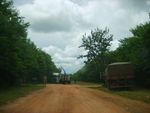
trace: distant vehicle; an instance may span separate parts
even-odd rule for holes
[[[60,76],[60,80],[59,83],[66,84],[70,84],[71,83],[71,79],[70,75],[64,75],[64,74]]]
[[[63,70],[63,73],[59,72],[61,73],[53,73],[53,83],[57,83],[66,84],[70,84],[71,82],[71,76],[66,74],[65,70],[61,67],[62,68],[60,68],[62,72]]]
[[[134,77],[133,65],[129,62],[119,62],[115,63],[109,64],[105,71],[104,77],[105,83],[105,84],[109,89],[120,88],[131,88],[133,87]]]
[[[51,82],[54,83],[59,83],[60,79],[60,73],[53,73]]]
[[[70,84],[71,83],[71,79],[70,75],[67,75],[65,70],[63,70],[65,69],[61,67],[61,70],[65,73],[61,74],[60,75],[59,83],[66,84]]]

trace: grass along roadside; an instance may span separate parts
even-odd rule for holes
[[[91,88],[101,90],[109,93],[118,95],[128,98],[135,100],[144,101],[142,102],[149,103],[150,105],[150,90],[146,89],[140,89],[126,90],[110,90],[104,87],[105,86],[101,86],[99,87],[88,87]]]
[[[122,96],[128,98],[135,100],[143,101],[144,102],[150,104],[150,89],[140,89],[136,88],[132,90],[110,90],[103,86],[102,84],[94,83],[79,82],[79,85],[84,85],[82,86],[86,87],[99,90],[107,92],[113,94]]]
[[[41,85],[37,84],[32,85],[34,84],[27,84],[25,85],[20,86],[16,87],[12,87],[7,89],[0,89],[0,106],[1,106],[8,103],[13,101],[20,97],[22,97],[28,94],[32,91],[38,90],[44,88],[44,85],[40,84]]]

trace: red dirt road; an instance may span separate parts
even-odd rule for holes
[[[19,99],[14,102],[0,108],[0,113],[150,113],[150,105],[139,101],[136,101],[124,98],[119,96],[115,96],[111,94],[100,91],[87,88],[77,85],[61,85],[55,84],[57,85],[47,85],[47,87],[41,90],[32,93],[25,97]]]

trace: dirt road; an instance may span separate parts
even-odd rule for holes
[[[0,113],[150,113],[150,105],[143,103],[144,102],[135,101],[118,96],[116,96],[100,91],[87,88],[77,85],[46,85],[48,86],[44,89],[32,93],[25,97],[23,97],[14,102],[0,108]]]

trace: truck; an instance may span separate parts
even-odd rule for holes
[[[134,72],[133,65],[129,62],[117,62],[115,63],[109,64],[105,70],[104,77],[105,84],[107,88],[111,89],[118,88],[132,88],[134,85]]]
[[[65,68],[60,67],[61,72],[59,73],[53,73],[52,82],[53,83],[67,84],[70,84],[71,82],[71,76],[65,73],[67,72],[63,69]]]
[[[70,75],[64,75],[64,74],[60,76],[60,80],[59,83],[66,84],[70,84],[71,82],[71,80]]]
[[[66,74],[66,70],[65,72],[64,68],[61,67],[61,69],[63,72],[64,73],[60,73],[60,76],[59,83],[66,84],[70,84],[71,83],[71,79],[70,75]]]

